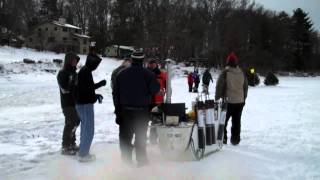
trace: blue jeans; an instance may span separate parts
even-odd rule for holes
[[[86,156],[89,152],[91,144],[93,139],[94,133],[94,105],[92,104],[77,104],[76,107],[77,112],[80,118],[81,125],[80,140],[80,146],[79,153],[78,151],[79,156]]]

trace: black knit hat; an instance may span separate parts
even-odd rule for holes
[[[133,61],[136,60],[140,60],[140,61],[144,60],[145,56],[143,52],[141,51],[134,51],[131,55],[131,57]]]

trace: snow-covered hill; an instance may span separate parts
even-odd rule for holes
[[[19,63],[26,57],[37,61],[42,60],[63,59],[65,54],[57,54],[49,52],[38,52],[27,49],[16,49],[8,47],[0,47],[0,63],[7,69],[15,69],[14,73],[0,73],[0,179],[143,179],[223,179],[230,180],[237,179],[246,180],[250,179],[265,180],[299,180],[303,179],[312,180],[320,179],[320,137],[319,129],[320,125],[319,100],[320,78],[286,77],[280,77],[280,85],[273,87],[267,87],[263,85],[249,89],[248,98],[243,112],[242,125],[242,140],[239,146],[226,145],[222,151],[215,153],[201,161],[168,161],[164,159],[156,146],[148,146],[151,165],[143,168],[127,167],[121,164],[118,145],[118,127],[114,122],[113,109],[109,82],[111,73],[121,62],[105,57],[94,74],[94,80],[107,79],[108,85],[98,90],[104,97],[103,104],[95,104],[95,135],[91,152],[97,155],[97,159],[94,163],[80,164],[75,158],[63,156],[59,153],[64,120],[60,106],[59,91],[57,86],[55,73],[42,71],[42,65],[33,70],[30,66],[19,67]],[[173,102],[185,102],[189,108],[196,95],[187,92],[187,86],[183,71],[192,69],[177,67],[175,76],[172,82],[173,90]],[[210,85],[210,93],[214,95],[214,86]],[[86,57],[81,55],[81,63],[83,65]],[[214,73],[214,84],[218,74]]]

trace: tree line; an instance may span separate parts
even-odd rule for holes
[[[315,30],[307,12],[299,8],[295,10],[291,16],[285,12],[277,12],[266,9],[253,1],[247,0],[23,0],[0,0],[0,28],[6,27],[12,34],[21,35],[29,31],[37,24],[43,21],[56,20],[61,17],[65,18],[67,22],[78,26],[95,41],[98,49],[102,49],[111,44],[132,46],[143,48],[149,57],[156,57],[160,59],[171,58],[180,61],[203,58],[208,59],[211,66],[220,67],[224,65],[226,55],[233,50],[239,57],[241,64],[245,67],[254,67],[258,69],[296,71],[320,70],[320,34]]]

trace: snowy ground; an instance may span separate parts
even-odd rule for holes
[[[319,92],[320,88],[319,77],[308,78],[286,77],[280,77],[280,85],[273,87],[267,87],[263,85],[249,89],[248,98],[243,112],[242,129],[242,140],[240,145],[235,147],[230,145],[225,146],[222,151],[214,154],[199,162],[195,161],[167,161],[163,158],[156,146],[147,146],[152,164],[148,167],[141,168],[127,167],[121,164],[118,145],[118,131],[117,126],[114,122],[113,108],[109,83],[111,71],[121,63],[111,59],[104,58],[94,75],[96,81],[104,78],[108,80],[108,85],[98,91],[104,95],[103,104],[95,104],[95,135],[91,152],[97,155],[97,161],[86,164],[79,164],[74,157],[61,156],[59,152],[64,119],[60,109],[59,94],[55,74],[37,70],[34,66],[30,71],[9,71],[13,73],[0,74],[0,179],[63,179],[206,179],[237,179],[280,180],[284,179],[295,180],[305,179],[310,180],[320,179],[320,133]],[[0,47],[0,64],[9,69],[13,67],[12,62],[21,62],[23,58],[42,60],[63,59],[64,54],[42,53],[25,49],[19,50],[7,47]],[[185,102],[189,108],[196,95],[187,93],[186,77],[182,77],[182,71],[178,70],[173,82],[173,102]],[[209,92],[214,95],[214,89],[212,85]],[[85,56],[81,56],[81,63],[84,64]],[[215,72],[214,79],[218,78]]]

